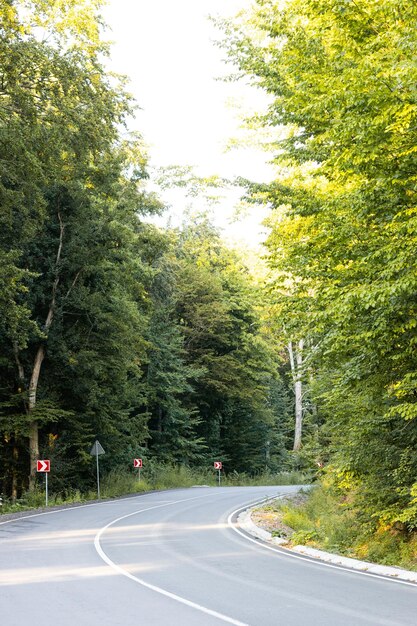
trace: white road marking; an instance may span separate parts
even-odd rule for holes
[[[248,504],[237,509],[230,514],[227,521],[229,527],[246,540],[251,542],[265,549],[273,552],[279,555],[305,561],[310,563],[359,575],[376,578],[382,581],[386,581],[409,586],[416,588],[417,585],[415,583],[374,573],[351,569],[342,565],[335,565],[321,561],[320,559],[312,557],[308,558],[293,552],[289,549],[283,548],[278,548],[266,545],[262,540],[258,540],[248,536],[236,527],[232,520],[235,515],[248,509],[268,501],[268,500],[281,498],[288,494],[282,494],[271,498],[264,498],[257,502]]]
[[[111,567],[120,574],[134,581],[142,586],[174,600],[187,606],[235,626],[249,626],[249,625],[201,605],[147,582],[142,579],[135,576],[118,565],[108,557],[101,546],[100,541],[101,536],[108,528],[122,520],[134,515],[147,511],[164,507],[176,504],[213,496],[218,494],[211,494],[207,495],[183,499],[164,504],[161,504],[137,511],[120,517],[114,520],[102,528],[97,534],[94,541],[95,547],[100,557]]]

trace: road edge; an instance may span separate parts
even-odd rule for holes
[[[352,570],[386,577],[390,579],[399,580],[411,583],[417,583],[417,572],[403,569],[398,567],[381,565],[348,557],[343,556],[302,545],[297,545],[290,548],[286,539],[275,537],[268,531],[258,526],[252,521],[251,516],[253,510],[259,507],[259,503],[255,506],[251,506],[239,514],[237,518],[237,524],[243,531],[250,535],[267,543],[272,544],[290,553],[294,552],[301,555],[338,566],[344,567]]]

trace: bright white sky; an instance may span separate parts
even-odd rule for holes
[[[265,96],[255,89],[244,85],[216,81],[217,77],[227,74],[231,70],[221,61],[225,53],[214,45],[213,41],[219,37],[218,30],[207,19],[208,14],[228,16],[251,4],[250,0],[108,0],[108,5],[104,11],[104,17],[111,30],[107,37],[114,41],[111,68],[130,77],[130,89],[140,107],[133,127],[141,132],[150,148],[151,165],[158,167],[165,165],[193,165],[200,176],[216,174],[226,177],[241,176],[260,181],[270,179],[273,170],[265,164],[269,156],[253,149],[241,149],[224,152],[229,139],[239,134],[239,115],[260,109],[265,103]],[[230,224],[237,198],[236,192],[215,208],[216,222],[227,229],[226,235],[232,238],[241,238],[252,244],[259,240],[259,223],[262,217],[259,210],[238,224]],[[177,194],[172,194],[165,199],[173,205],[173,215],[180,216],[185,200]],[[231,107],[231,101],[237,106]]]

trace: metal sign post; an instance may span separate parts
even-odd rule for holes
[[[138,479],[140,482],[141,478],[141,468],[143,467],[143,463],[142,459],[138,458],[137,458],[133,460],[133,464],[134,468],[138,468]]]
[[[217,470],[218,470],[218,485],[220,488],[221,484],[221,478],[222,462],[220,461],[215,461],[214,464],[214,469]]]
[[[48,505],[48,474],[50,471],[50,460],[37,460],[37,472],[41,473],[45,473],[45,483],[46,503],[46,508]]]
[[[99,465],[99,456],[97,451],[96,453],[96,465],[97,483],[97,489],[98,499],[100,499],[100,484]]]
[[[105,452],[98,440],[96,440],[92,447],[90,453],[92,456],[96,455],[96,462],[97,484],[97,489],[98,499],[100,499],[100,485],[99,464],[99,458],[98,460],[99,455],[104,454]]]

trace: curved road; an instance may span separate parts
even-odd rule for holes
[[[294,491],[295,487],[199,488],[155,493],[56,511],[0,523],[0,622],[6,626],[169,626],[218,626],[225,624],[260,626],[415,626],[417,622],[417,586],[362,574],[291,555],[281,550],[269,549],[235,532],[227,518],[238,508],[265,497]]]

